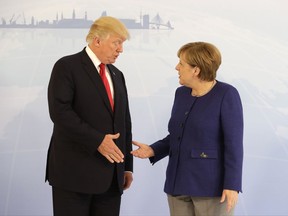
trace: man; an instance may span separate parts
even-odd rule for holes
[[[46,179],[52,187],[54,216],[84,216],[119,215],[121,196],[124,190],[130,187],[132,181],[133,159],[130,153],[132,146],[131,123],[126,85],[122,72],[112,65],[123,50],[123,42],[129,38],[129,33],[123,23],[112,17],[101,17],[93,23],[86,38],[88,45],[79,53],[61,58],[54,64],[48,88],[48,98],[50,117],[54,124],[53,132],[48,153]],[[106,75],[105,81],[102,81],[102,74]],[[102,73],[100,78],[100,62]]]

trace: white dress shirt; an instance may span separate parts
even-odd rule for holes
[[[101,62],[93,52],[88,45],[87,45],[85,49],[86,52],[93,63],[98,72],[99,74],[100,72],[100,66],[99,66]],[[114,98],[114,90],[112,81],[111,77],[110,72],[106,65],[105,66],[105,72],[107,79],[109,83],[110,88],[112,96],[113,100]]]

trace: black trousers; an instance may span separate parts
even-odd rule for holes
[[[54,216],[119,216],[121,200],[121,195],[118,188],[117,184],[118,184],[114,174],[114,178],[111,185],[110,189],[106,192],[102,194],[88,194],[69,191],[63,190],[52,186],[53,204],[53,208]]]

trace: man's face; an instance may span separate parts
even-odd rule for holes
[[[119,36],[111,35],[104,39],[98,39],[98,51],[97,56],[102,63],[106,64],[110,64],[115,63],[116,60],[120,54],[121,53],[123,52],[123,44],[125,40]]]

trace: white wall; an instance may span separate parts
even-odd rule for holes
[[[287,15],[288,2],[284,0],[244,0],[240,1],[222,0],[181,0],[177,1],[161,0],[82,1],[53,0],[49,1],[39,0],[0,0],[0,16],[8,23],[12,16],[16,23],[30,23],[33,15],[37,21],[55,19],[57,13],[71,19],[73,8],[77,18],[82,18],[87,10],[88,19],[95,20],[105,9],[109,15],[121,18],[131,18],[139,20],[140,13],[147,14],[152,18],[158,13],[165,22],[170,21],[175,30],[131,30],[131,40],[125,43],[123,53],[116,64],[125,74],[128,87],[133,125],[134,140],[150,143],[165,136],[175,89],[179,86],[175,66],[178,61],[176,54],[180,46],[191,41],[205,41],[213,43],[222,51],[223,61],[218,73],[218,79],[233,84],[239,91],[243,101],[245,120],[245,150],[243,184],[243,192],[239,197],[236,215],[288,215],[287,196],[288,166],[288,60],[288,34]],[[62,56],[80,51],[86,45],[85,40],[87,29],[58,29],[0,28],[0,187],[0,216],[31,215],[37,216],[52,215],[51,189],[49,185],[44,183],[46,155],[52,128],[47,109],[46,89],[52,67],[56,60]],[[168,207],[163,189],[167,159],[152,167],[147,160],[135,159],[134,186],[123,195],[121,216],[161,216],[168,215]]]

